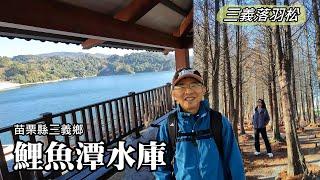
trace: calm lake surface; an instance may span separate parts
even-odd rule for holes
[[[168,71],[164,72],[157,72],[139,73],[132,75],[119,75],[87,78],[71,80],[27,86],[16,89],[0,92],[0,128],[20,122],[22,122],[33,119],[38,118],[41,113],[48,112],[55,113],[80,107],[86,105],[103,101],[109,99],[126,95],[131,91],[138,92],[150,89],[164,85],[169,82],[170,82],[174,72]]]

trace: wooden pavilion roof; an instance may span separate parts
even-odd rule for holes
[[[96,46],[135,49],[142,49],[154,51],[165,51],[177,49],[184,49],[192,47],[193,43],[193,0],[22,0],[5,0],[1,2],[0,11],[0,36],[11,38],[22,38],[28,40],[32,39],[46,41],[80,44],[86,49]]]

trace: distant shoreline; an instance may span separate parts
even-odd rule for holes
[[[94,77],[96,76],[88,76],[86,77],[81,77],[65,78],[56,80],[44,81],[32,83],[26,83],[22,84],[18,83],[14,83],[9,81],[0,81],[0,92],[3,91],[11,90],[14,89],[19,88],[23,86],[33,85],[38,84],[43,84],[47,83],[58,82],[68,80],[72,80],[80,78],[85,78]]]
[[[8,82],[10,81],[0,81],[0,91],[4,91],[18,88],[23,84]]]
[[[16,83],[8,81],[1,81],[0,79],[0,92],[9,90],[16,89],[21,87],[30,85],[43,84],[57,82],[63,81],[72,80],[83,78],[99,77],[103,77],[104,76],[100,76],[94,75],[96,76],[77,77],[69,78],[65,78],[56,80],[44,81],[32,83],[23,83],[25,84]],[[128,74],[113,74],[116,75],[130,75],[130,73]],[[140,73],[146,73],[144,72],[137,72]],[[111,75],[105,75],[108,76],[113,76]],[[136,74],[138,73],[133,73]]]

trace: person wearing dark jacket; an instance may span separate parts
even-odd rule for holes
[[[267,136],[266,127],[270,120],[270,119],[265,103],[263,99],[259,99],[257,102],[257,106],[255,109],[253,116],[254,133],[255,143],[255,150],[256,150],[254,154],[256,155],[260,155],[260,147],[259,136],[261,133],[263,140],[264,140],[267,151],[267,154],[270,158],[274,156],[273,155],[271,148],[270,143]]]

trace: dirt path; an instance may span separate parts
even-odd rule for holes
[[[245,168],[247,179],[276,179],[280,172],[286,169],[287,162],[287,152],[285,143],[271,142],[272,150],[274,154],[274,158],[270,158],[266,155],[266,151],[263,139],[262,139],[260,135],[261,155],[257,156],[254,155],[254,146],[253,131],[248,129],[247,128],[246,135],[239,136],[240,147],[242,151],[245,164]],[[320,177],[320,128],[318,127],[316,128],[305,128],[305,132],[298,131],[298,134],[301,146],[303,152],[310,171],[317,172]],[[271,131],[268,131],[269,140],[271,140]],[[281,135],[284,136],[284,132],[282,128]]]
[[[240,146],[244,159],[246,176],[248,180],[259,179],[267,179],[272,180],[278,177],[280,172],[283,172],[286,168],[287,162],[287,152],[285,143],[273,142],[271,140],[272,135],[270,129],[268,132],[268,136],[271,143],[273,154],[274,152],[274,157],[270,158],[266,155],[266,151],[264,143],[260,136],[261,155],[257,156],[254,155],[254,146],[253,131],[249,129],[246,129],[246,135],[240,135],[239,138]],[[320,127],[315,128],[305,128],[305,132],[298,131],[299,138],[302,150],[305,156],[306,161],[308,165],[309,171],[316,172],[318,173],[318,179],[320,179]],[[138,174],[130,176],[123,171],[117,173],[108,179],[114,180],[127,179],[140,179],[138,180],[150,179],[149,176],[143,176],[143,174]],[[285,129],[281,128],[281,134],[284,138],[284,130]]]

